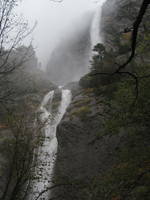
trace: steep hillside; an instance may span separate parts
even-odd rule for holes
[[[148,145],[149,141],[149,132],[150,128],[149,123],[149,113],[150,105],[149,100],[150,96],[149,92],[150,84],[150,80],[145,76],[149,74],[150,59],[149,61],[150,49],[149,42],[150,36],[149,24],[150,18],[150,12],[149,8],[141,26],[139,32],[137,49],[135,58],[125,70],[128,72],[123,75],[118,74],[112,75],[106,74],[114,71],[119,66],[114,63],[122,64],[128,58],[130,51],[132,25],[138,13],[142,1],[136,0],[132,1],[124,0],[107,0],[103,7],[101,33],[103,33],[105,40],[104,44],[98,45],[95,49],[97,52],[92,61],[91,72],[80,80],[80,89],[79,87],[73,91],[73,100],[67,112],[58,128],[57,135],[59,144],[58,155],[55,170],[55,176],[54,181],[57,186],[53,193],[54,197],[66,200],[76,199],[83,200],[136,200],[149,200],[149,149]],[[138,86],[135,82],[135,80],[131,75],[127,75],[131,74],[146,78],[138,78]],[[105,74],[100,75],[101,72]]]

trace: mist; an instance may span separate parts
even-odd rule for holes
[[[49,0],[26,0],[21,2],[18,8],[18,12],[23,14],[24,18],[28,20],[30,28],[37,20],[37,26],[31,36],[33,39],[33,44],[35,48],[39,61],[41,61],[44,68],[46,66],[48,61],[51,54],[55,48],[67,35],[72,34],[72,32],[77,33],[71,30],[75,28],[78,29],[85,23],[82,20],[82,16],[86,13],[90,11],[94,11],[97,7],[105,1],[105,0],[94,1],[90,0],[65,0],[60,3]]]

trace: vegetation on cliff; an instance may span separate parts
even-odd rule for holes
[[[150,86],[150,45],[148,41],[150,40],[150,34],[148,16],[143,23],[144,27],[145,27],[143,31],[139,31],[139,35],[137,41],[137,46],[135,56],[128,66],[124,68],[119,73],[115,73],[119,65],[118,60],[122,61],[118,58],[122,55],[122,60],[127,60],[129,54],[131,37],[124,33],[120,43],[119,51],[114,53],[111,51],[107,51],[102,44],[98,44],[95,48],[96,54],[93,58],[91,72],[80,80],[80,85],[85,88],[88,87],[93,88],[97,97],[104,98],[103,104],[104,108],[103,115],[104,121],[102,129],[99,132],[99,136],[95,139],[98,140],[101,136],[105,137],[107,136],[112,137],[112,135],[119,135],[121,134],[127,137],[124,139],[125,143],[121,148],[118,144],[116,155],[111,156],[117,157],[117,161],[107,170],[100,173],[98,177],[94,177],[87,191],[91,191],[92,199],[105,199],[118,200],[127,199],[138,200],[142,199],[147,200],[149,199],[149,166],[149,161],[150,151],[149,147],[150,135],[149,131],[150,129],[149,121],[150,105],[150,94],[149,90]],[[122,51],[122,46],[123,44],[127,46],[126,51]],[[92,192],[90,189],[92,183],[93,187]],[[129,40],[128,44],[123,42]]]

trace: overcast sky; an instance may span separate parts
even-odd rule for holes
[[[24,16],[24,18],[28,20],[31,27],[33,25],[36,20],[38,23],[36,29],[32,35],[33,35],[34,39],[34,46],[36,46],[39,59],[45,64],[47,61],[51,52],[56,44],[61,38],[61,37],[67,30],[69,26],[73,21],[74,20],[83,14],[88,10],[95,9],[98,5],[100,3],[104,1],[105,0],[98,0],[100,1],[94,0],[63,0],[63,2],[59,3],[54,2],[49,0],[23,0],[20,6],[19,7],[19,12],[21,12]]]

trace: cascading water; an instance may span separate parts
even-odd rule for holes
[[[57,144],[56,131],[57,127],[61,120],[71,100],[71,93],[69,90],[65,90],[61,87],[58,88],[61,90],[62,98],[58,109],[58,113],[54,115],[53,117],[51,108],[50,109],[49,107],[49,112],[46,108],[46,107],[49,102],[50,108],[52,103],[52,102],[55,92],[53,91],[49,92],[44,98],[41,104],[40,109],[41,114],[40,115],[40,119],[41,123],[44,123],[44,127],[42,129],[44,137],[44,140],[41,147],[39,147],[38,152],[38,157],[37,161],[38,161],[36,169],[35,168],[36,175],[38,179],[34,182],[33,187],[32,198],[28,199],[31,200],[36,199],[34,200],[41,199],[41,198],[47,200],[50,194],[50,192],[46,192],[46,188],[50,187],[52,185],[53,171],[55,163],[56,156],[58,143]],[[96,10],[93,19],[91,26],[90,34],[91,40],[91,50],[93,50],[94,46],[99,43],[103,42],[102,38],[100,35],[100,30],[102,5],[105,1],[106,0],[101,0],[100,4]],[[39,199],[39,194],[42,194]],[[91,57],[93,54],[92,52]]]
[[[102,7],[103,3],[107,0],[102,0],[98,3],[100,3],[98,7],[95,12],[93,19],[93,21],[91,27],[91,50],[93,50],[93,49],[96,44],[104,42],[103,41],[103,40],[100,34],[101,28],[101,21]]]
[[[100,31],[100,25],[101,11],[101,7],[100,5],[97,9],[97,11],[95,13],[92,24],[91,29],[91,48],[93,48],[96,44],[101,42]]]
[[[36,170],[35,168],[36,179],[33,184],[32,189],[32,197],[28,199],[38,199],[39,193],[40,195],[47,188],[51,186],[52,184],[51,179],[52,181],[53,174],[53,170],[55,162],[57,150],[58,142],[57,144],[56,131],[57,127],[61,120],[71,100],[71,94],[70,90],[69,90],[58,88],[61,89],[61,100],[60,104],[58,108],[58,113],[55,114],[55,116],[52,116],[52,110],[48,111],[45,106],[49,103],[52,104],[52,102],[55,92],[53,91],[49,92],[44,98],[42,102],[39,110],[40,114],[40,120],[43,125],[42,132],[43,132],[44,140],[41,145],[38,149],[37,162]],[[43,199],[47,200],[49,196],[49,191],[47,191],[42,194],[42,199]]]

